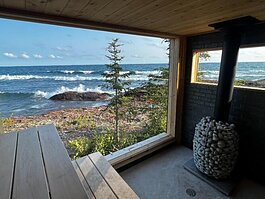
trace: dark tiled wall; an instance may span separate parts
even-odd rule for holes
[[[238,132],[240,136],[240,158],[239,165],[245,165],[240,167],[247,175],[257,179],[264,183],[265,183],[265,109],[265,90],[252,89],[234,88],[233,99],[230,112],[230,122],[235,123]],[[190,83],[191,71],[192,51],[195,49],[202,49],[221,48],[223,35],[218,33],[188,38],[188,42],[185,79],[185,83],[182,128],[182,143],[191,149],[195,126],[203,116],[210,115],[208,116],[213,116],[214,112],[214,105],[217,86],[213,85],[204,84]],[[244,42],[247,43],[253,40],[250,33],[248,33],[251,39],[247,40],[248,36],[244,36]],[[264,40],[265,40],[265,29],[263,29],[263,37],[257,36]]]

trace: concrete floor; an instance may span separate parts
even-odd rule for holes
[[[200,199],[225,199],[229,198],[256,199],[265,199],[265,187],[250,180],[242,180],[238,185],[231,197],[227,197],[210,186],[206,183],[190,173],[183,168],[183,164],[191,158],[192,158],[192,151],[185,147],[180,146],[176,147],[172,147],[155,155],[148,159],[120,173],[123,178],[137,194],[142,199],[189,199],[193,198]],[[189,196],[185,191],[190,188],[196,191],[196,195],[193,197]]]

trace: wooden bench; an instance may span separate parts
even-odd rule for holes
[[[123,199],[137,199],[139,198],[134,192],[121,177],[105,158],[101,154],[97,152],[81,158],[74,161],[72,161],[74,167],[87,193],[91,198],[102,199],[118,199],[116,198]]]
[[[16,133],[0,134],[0,199],[85,199],[96,198],[94,199],[119,198],[130,199],[138,198],[135,194],[105,159],[99,153],[95,153],[72,162],[71,161],[65,148],[57,132],[56,128],[51,124],[32,128]]]

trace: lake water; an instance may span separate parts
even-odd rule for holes
[[[94,102],[90,101],[75,102],[67,101],[55,101],[49,100],[50,97],[56,94],[68,91],[75,91],[82,92],[89,91],[113,93],[114,92],[104,87],[104,79],[101,74],[108,71],[105,65],[69,65],[65,66],[22,66],[0,67],[0,117],[4,117],[24,115],[32,115],[44,113],[48,111],[66,108],[93,106],[98,106],[106,104],[106,101],[98,101]],[[136,73],[130,76],[128,80],[132,81],[130,87],[134,88],[139,86],[148,80],[148,74],[157,74],[161,73],[158,69],[162,67],[166,67],[166,64],[128,64],[123,66],[123,72],[133,71]]]
[[[114,92],[103,87],[104,83],[104,78],[100,75],[108,70],[104,65],[69,65],[67,66],[24,66],[0,67],[0,117],[4,117],[24,115],[32,115],[44,113],[52,110],[56,110],[66,108],[93,106],[98,106],[106,104],[108,103],[105,101],[92,102],[88,101],[80,102],[56,101],[48,100],[52,95],[68,91],[76,91],[80,92],[91,91],[112,93]],[[139,86],[146,82],[149,74],[159,74],[158,68],[162,67],[166,67],[166,64],[128,64],[123,66],[124,72],[130,71],[134,71],[135,75],[130,76],[129,80],[131,81],[130,87],[134,88]],[[243,62],[238,64],[237,68],[236,79],[253,81],[265,79],[265,62]],[[219,63],[200,63],[199,67],[199,71],[203,72],[203,78],[207,80],[217,80],[219,73]]]

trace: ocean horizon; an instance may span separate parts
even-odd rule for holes
[[[53,110],[57,110],[67,108],[92,107],[105,105],[109,102],[103,101],[98,101],[94,102],[90,101],[84,101],[80,102],[72,101],[55,101],[49,100],[50,97],[56,94],[68,91],[86,92],[88,91],[112,93],[114,92],[103,86],[104,84],[104,79],[101,74],[109,71],[104,64],[100,65],[76,65],[22,66],[0,66],[0,117],[20,116],[42,114]],[[122,64],[124,72],[134,71],[136,73],[128,78],[131,82],[130,88],[136,88],[148,81],[148,75],[153,74],[155,75],[160,73],[159,68],[168,66],[165,62],[160,64]],[[250,81],[265,80],[265,62],[239,62],[237,68],[236,79]],[[199,63],[199,70],[203,75],[203,79],[208,80],[217,80],[219,73],[219,63]]]

